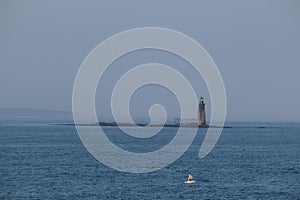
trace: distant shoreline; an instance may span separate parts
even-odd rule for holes
[[[63,123],[51,124],[54,125],[75,126],[92,126],[111,127],[156,127],[176,127],[197,128],[223,128],[227,129],[234,128],[257,128],[261,129],[268,128],[274,128],[276,127],[262,126],[222,126],[208,125],[204,125],[198,126],[198,125],[194,123],[182,124],[153,124],[139,123],[135,124],[127,123],[105,122],[100,122],[96,123],[89,123],[83,124],[67,123]]]
[[[114,127],[122,126],[125,127],[164,127],[178,127],[197,128],[234,128],[231,126],[220,126],[208,125],[204,125],[198,126],[198,125],[194,123],[180,124],[153,124],[139,123],[135,124],[127,123],[106,122],[97,122],[99,123],[94,123],[88,124],[90,123],[84,124],[76,124],[72,123],[58,124],[52,124],[54,125],[58,125],[77,126],[100,126],[107,127],[105,126]]]

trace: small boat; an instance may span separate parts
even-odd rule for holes
[[[193,177],[191,173],[189,173],[188,176],[188,180],[183,183],[190,184],[195,183],[195,180],[194,182]]]
[[[187,180],[189,181],[185,181],[184,183],[189,184],[195,183],[195,181],[193,180]]]

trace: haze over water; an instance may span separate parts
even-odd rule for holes
[[[193,38],[204,47],[213,59],[220,70],[225,86],[227,98],[227,120],[236,121],[246,120],[251,121],[300,121],[299,94],[300,75],[299,61],[300,43],[299,2],[292,0],[281,1],[277,0],[239,2],[230,0],[225,2],[203,1],[155,1],[143,2],[135,0],[117,2],[113,1],[88,3],[68,1],[60,2],[52,1],[42,2],[31,0],[25,2],[12,0],[0,2],[0,23],[1,27],[0,44],[0,91],[1,95],[0,108],[33,108],[72,111],[72,95],[73,85],[77,71],[87,54],[98,44],[114,34],[134,28],[145,27],[160,27],[173,29],[181,32]],[[111,118],[110,99],[113,87],[120,76],[133,67],[145,63],[160,63],[168,65],[179,71],[191,82],[198,97],[203,96],[207,104],[207,111],[211,109],[210,96],[204,82],[186,61],[167,52],[148,50],[143,50],[129,53],[114,62],[107,72],[102,85],[100,84],[96,94],[96,105],[97,111],[104,118]],[[161,103],[166,107],[171,119],[178,116],[178,105],[175,98],[166,90],[152,86],[143,88],[135,93],[132,100],[131,113],[135,119],[147,117],[148,106],[154,103]]]
[[[150,1],[129,0],[125,1],[71,1],[1,0],[0,6],[0,199],[192,199],[300,199],[300,109],[299,105],[300,67],[300,4],[297,0],[207,1],[154,0]],[[224,103],[226,112],[225,125],[233,128],[224,128],[213,150],[202,160],[198,155],[206,133],[206,128],[199,129],[193,143],[180,158],[166,167],[149,173],[130,173],[117,171],[95,159],[90,153],[73,125],[73,93],[77,74],[83,62],[97,45],[114,35],[130,29],[141,30],[146,27],[177,31],[191,38],[202,46],[216,65],[224,87],[209,88],[218,84],[215,78],[202,77],[188,59],[174,53],[159,49],[147,48],[126,53],[110,63],[94,90],[84,85],[93,81],[98,73],[92,73],[80,83],[83,100],[90,98],[99,122],[115,122],[112,109],[112,95],[116,84],[121,77],[136,66],[151,63],[148,69],[152,69],[155,63],[169,66],[172,72],[176,71],[189,82],[198,102],[185,104],[193,118],[181,119],[180,101],[170,88],[156,84],[146,84],[132,93],[128,102],[123,98],[118,98],[114,106],[122,109],[122,105],[128,106],[121,114],[121,121],[127,122],[126,115],[128,110],[134,122],[148,123],[154,115],[154,122],[158,124],[166,118],[166,123],[173,123],[174,119],[196,122],[199,97],[203,96],[206,104],[206,119],[208,123],[211,119],[213,108]],[[147,138],[136,138],[123,133],[119,127],[103,127],[106,136],[121,149],[141,154],[161,149],[174,139],[178,127],[165,127],[157,135]],[[100,70],[104,61],[117,51],[138,42],[143,43],[158,35],[152,34],[142,40],[142,36],[120,42],[116,45],[108,45],[106,51],[94,57],[98,59],[93,69]],[[160,71],[153,76],[172,84],[178,92],[187,91],[178,79]],[[226,98],[217,104],[212,94],[216,91],[226,92]],[[202,61],[201,53],[188,49],[185,53]],[[185,184],[189,172],[193,174],[195,184]],[[166,35],[154,44],[161,45],[171,37]],[[187,47],[174,39],[170,46]],[[132,81],[150,77],[147,75],[131,77]],[[142,136],[151,131],[143,131],[129,127]],[[120,95],[130,84],[121,84]],[[83,116],[86,109],[84,102],[79,108]],[[205,61],[202,70],[212,69]],[[191,95],[184,95],[183,100],[192,100]],[[151,158],[146,168],[152,171]],[[130,162],[126,162],[126,167],[136,167]],[[183,128],[183,133],[188,134],[190,129]],[[174,146],[174,152],[181,148]],[[211,81],[209,86],[205,80]],[[104,146],[94,144],[100,148]]]

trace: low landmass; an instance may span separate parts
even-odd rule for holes
[[[47,119],[51,120],[52,119],[56,119],[54,120],[60,119],[73,120],[72,111],[51,110],[43,109],[36,109],[4,108],[0,108],[0,119]],[[138,126],[143,127],[188,127],[211,128],[262,128],[260,129],[267,128],[272,128],[268,126],[246,127],[247,126],[224,126],[204,125],[198,126],[197,123],[180,123],[182,124],[177,123],[155,124],[141,123],[133,124],[129,123],[125,123],[107,122],[102,121],[97,123],[83,124],[76,124],[78,126],[95,126],[112,127],[121,126],[134,127]],[[57,125],[76,126],[74,123],[62,123],[58,124],[52,124]]]
[[[226,126],[220,127],[222,126],[206,125],[202,125],[198,126],[198,124],[194,123],[175,124],[168,123],[164,124],[155,124],[139,123],[135,124],[127,123],[106,122],[99,122],[97,123],[76,124],[72,123],[66,124],[55,124],[58,125],[81,126],[104,126],[102,127],[109,126],[113,127],[116,126],[121,126],[134,127],[138,126],[143,127],[190,127],[207,128],[233,128],[230,126]]]

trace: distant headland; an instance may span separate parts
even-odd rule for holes
[[[206,124],[206,120],[205,107],[204,99],[201,95],[198,105],[198,117],[197,122],[185,123],[179,122],[182,121],[178,118],[177,117],[174,123],[158,124],[136,123],[138,124],[125,123],[109,122],[102,122],[87,124],[64,124],[67,125],[86,126],[118,126],[137,127],[135,126],[144,127],[188,127],[208,128],[231,128],[233,127],[225,126],[218,126],[210,125]]]
[[[199,125],[196,123],[182,123],[174,124],[170,123],[162,124],[155,124],[139,123],[135,124],[127,123],[107,122],[97,122],[99,123],[76,124],[70,123],[72,124],[56,124],[58,125],[81,126],[101,126],[106,127],[104,126],[112,127],[116,126],[131,127],[138,127],[136,126],[143,127],[179,127],[196,128],[194,127],[201,128],[233,128],[230,126],[218,126],[203,124],[205,125]]]

